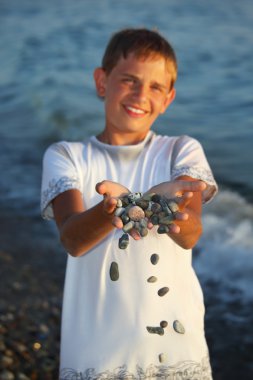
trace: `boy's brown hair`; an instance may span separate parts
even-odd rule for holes
[[[172,89],[177,78],[177,62],[175,53],[172,47],[167,40],[156,31],[145,29],[124,29],[114,34],[110,40],[105,51],[102,61],[102,67],[108,75],[116,65],[120,58],[122,57],[126,59],[129,54],[132,53],[139,58],[152,58],[163,57],[166,62],[168,70],[172,76],[171,87]]]

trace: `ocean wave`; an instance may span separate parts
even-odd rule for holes
[[[253,205],[239,194],[229,190],[224,190],[219,193],[214,201],[207,206],[203,213],[203,219],[204,233],[198,245],[200,252],[194,260],[194,266],[204,286],[211,281],[219,283],[221,290],[236,289],[241,292],[246,299],[250,298],[253,299],[253,287],[251,286],[253,269]]]

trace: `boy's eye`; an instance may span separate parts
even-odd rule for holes
[[[134,83],[134,79],[132,78],[123,78],[122,82],[123,81],[125,83],[133,84]]]
[[[162,88],[160,86],[156,85],[153,85],[151,86],[152,90],[153,90],[157,92],[162,92]]]

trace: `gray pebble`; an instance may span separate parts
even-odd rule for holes
[[[175,201],[171,200],[170,199],[167,203],[168,206],[173,213],[175,213],[179,210],[179,206],[178,205]]]
[[[174,219],[174,218],[173,214],[169,214],[171,215],[168,215],[162,218],[159,218],[159,224],[163,224],[167,225],[172,223]]]
[[[159,255],[155,253],[151,255],[150,259],[152,264],[155,265],[158,263],[159,259]]]
[[[163,210],[162,209],[162,208],[160,204],[158,203],[153,203],[151,206],[151,211],[152,209],[153,213],[158,213]]]
[[[164,335],[164,329],[159,326],[157,327],[147,326],[146,328],[149,333],[153,334]]]
[[[169,232],[169,230],[168,226],[164,225],[160,225],[157,230],[157,233],[160,234],[165,234]]]
[[[119,241],[118,245],[120,249],[126,249],[129,243],[129,235],[127,234],[123,234],[119,240]]]
[[[149,202],[147,200],[139,199],[137,200],[136,201],[136,205],[137,205],[143,209],[144,210],[148,208],[149,204]]]
[[[159,219],[158,215],[152,215],[150,219],[152,224],[154,225],[158,225],[159,223]]]
[[[161,298],[163,296],[169,292],[169,288],[168,287],[164,287],[158,290],[158,294]]]
[[[176,332],[180,334],[184,334],[185,333],[185,329],[183,325],[182,325],[180,321],[176,320],[173,323],[173,327]]]
[[[143,237],[147,236],[148,232],[148,229],[146,228],[141,228],[140,231],[140,235]]]
[[[114,215],[119,217],[125,212],[125,208],[121,207],[120,207],[116,208],[116,209],[114,213]]]
[[[132,221],[130,221],[123,226],[123,230],[125,233],[130,231],[133,227],[134,229],[134,222]]]
[[[162,196],[158,194],[154,194],[151,199],[152,199],[153,202],[159,203],[162,197],[160,197]]]
[[[123,224],[127,224],[130,220],[129,216],[125,213],[123,213],[120,218],[121,218],[121,219],[123,223]]]
[[[147,280],[147,282],[152,283],[156,282],[157,281],[157,277],[153,276],[149,277]]]
[[[148,223],[148,221],[144,218],[139,221],[140,225],[140,227],[145,228],[147,227]]]
[[[119,273],[118,264],[116,262],[112,262],[110,268],[110,277],[112,281],[117,281],[119,278]]]

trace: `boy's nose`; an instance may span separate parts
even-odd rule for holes
[[[142,84],[139,84],[135,86],[134,90],[134,94],[135,98],[142,102],[145,102],[147,99],[147,90],[146,86]]]

